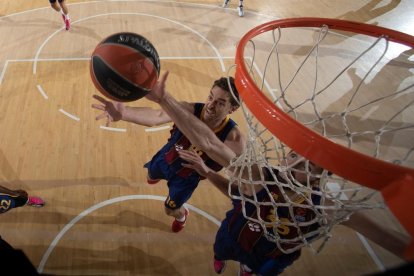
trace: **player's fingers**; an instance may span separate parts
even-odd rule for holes
[[[95,99],[103,103],[103,104],[107,104],[108,102],[107,100],[100,96],[96,94],[94,94],[93,97]]]
[[[93,104],[91,105],[92,107],[93,108],[101,110],[105,110],[105,106],[100,104]]]
[[[106,117],[107,117],[107,113],[105,112],[101,114],[97,116],[96,115],[96,120],[100,120]]]
[[[194,161],[196,160],[192,154],[187,151],[182,150],[178,152],[178,153],[180,157],[181,158],[187,161],[195,162]]]
[[[162,85],[164,86],[169,74],[169,71],[166,71],[161,77],[160,81],[161,85]]]
[[[196,168],[191,164],[189,163],[181,163],[182,166],[187,168],[194,169]]]

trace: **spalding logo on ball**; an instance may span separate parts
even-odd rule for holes
[[[143,36],[133,33],[117,33],[108,37],[98,44],[91,56],[90,69],[91,78],[96,88],[105,96],[113,100],[125,102],[137,100],[145,96],[154,86],[158,79],[160,71],[160,63],[158,54],[154,46]]]

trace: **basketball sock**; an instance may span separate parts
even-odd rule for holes
[[[184,222],[186,219],[185,213],[182,218],[178,219],[176,217],[176,220],[180,222]]]
[[[64,13],[63,9],[60,9],[60,11],[63,17],[64,15],[65,19],[69,19],[69,15]]]
[[[249,273],[253,272],[252,271],[252,269],[251,269],[246,265],[242,264],[243,270]]]

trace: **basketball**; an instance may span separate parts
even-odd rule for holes
[[[134,33],[128,33],[116,33],[106,38],[97,45],[92,54],[90,64],[90,75],[95,87],[106,97],[116,101],[128,102],[137,100],[149,93],[156,83],[158,79],[160,71],[160,63],[158,54],[155,48],[149,40],[142,36]]]

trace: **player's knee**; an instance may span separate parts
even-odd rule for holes
[[[166,207],[165,209],[165,213],[170,216],[175,217],[175,218],[182,217],[183,214],[181,212],[181,207],[176,209],[171,209]]]
[[[176,212],[177,211],[166,207],[165,206],[164,210],[167,215],[171,216],[175,215]]]
[[[56,2],[52,3],[51,2],[51,6],[54,10],[59,11],[60,11],[61,8],[60,7]]]

